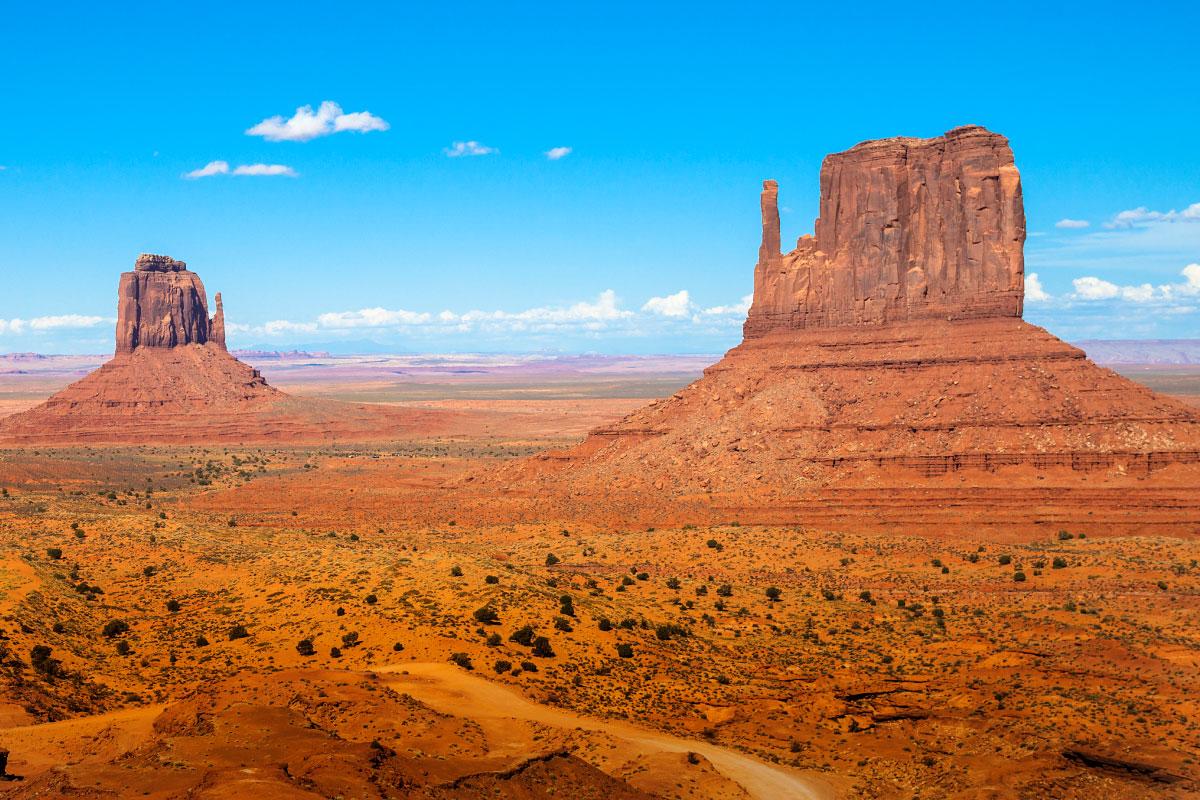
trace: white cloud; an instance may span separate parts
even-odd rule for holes
[[[560,146],[558,147],[554,147],[547,151],[545,153],[546,158],[553,161],[559,160],[568,155],[572,152],[572,147]]]
[[[285,165],[256,163],[258,164],[240,165],[233,170],[232,174],[240,176],[278,176],[297,177],[298,173],[291,167]]]
[[[49,330],[67,328],[88,328],[104,323],[108,319],[98,316],[71,314],[64,315],[39,317],[29,321],[30,328],[37,330]]]
[[[1089,221],[1066,218],[1064,218],[1055,223],[1055,228],[1066,229],[1081,229],[1088,228],[1090,224]]]
[[[420,313],[403,310],[389,310],[379,307],[352,311],[321,314],[318,318],[319,325],[324,328],[339,329],[370,327],[390,327],[419,324],[429,321],[430,315],[426,313]]]
[[[1157,222],[1200,222],[1200,201],[1190,205],[1181,211],[1172,210],[1167,212],[1152,210],[1144,206],[1119,212],[1110,221],[1105,223],[1106,228],[1114,229],[1127,228]]]
[[[1075,290],[1070,299],[1086,301],[1112,300],[1117,299],[1137,304],[1169,304],[1182,298],[1191,298],[1200,296],[1200,264],[1194,263],[1184,267],[1180,273],[1184,279],[1182,283],[1173,283],[1156,286],[1149,283],[1122,286],[1093,276],[1086,276],[1072,280]]]
[[[298,177],[298,173],[291,167],[286,165],[256,163],[258,164],[240,165],[232,169],[227,161],[211,161],[203,167],[184,174],[183,178],[191,180],[218,175],[253,176],[277,176]]]
[[[390,126],[386,121],[366,111],[345,114],[337,103],[330,101],[323,101],[315,112],[310,105],[299,107],[291,118],[285,120],[280,114],[268,118],[248,129],[246,135],[260,136],[269,141],[305,141],[346,131],[365,133],[373,131],[387,131]]]
[[[1037,303],[1048,302],[1053,298],[1045,291],[1036,272],[1032,272],[1025,275],[1025,299],[1030,302]]]
[[[473,140],[464,142],[459,141],[453,142],[451,147],[444,149],[446,156],[454,158],[466,156],[480,156],[499,153],[499,149],[485,145]]]
[[[736,304],[715,306],[702,310],[705,315],[728,315],[743,316],[748,313],[752,303],[753,295],[747,294]]]
[[[1108,281],[1092,276],[1086,276],[1072,280],[1075,290],[1075,296],[1081,299],[1090,300],[1097,300],[1114,298],[1120,294],[1120,287]]]
[[[30,331],[36,331],[40,332],[67,329],[81,329],[90,328],[105,323],[114,323],[115,319],[98,316],[74,314],[43,316],[27,320],[19,318],[6,320],[0,318],[0,334],[9,334],[20,335]]]
[[[184,174],[184,179],[196,179],[221,174],[229,174],[230,168],[228,162],[220,160],[210,162],[203,167],[196,169]]]
[[[688,290],[682,290],[674,294],[662,297],[651,297],[642,307],[643,311],[669,317],[681,317],[686,316],[690,313],[692,306]]]

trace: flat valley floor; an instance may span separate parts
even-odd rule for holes
[[[0,797],[330,797],[1005,798],[1194,797],[1200,786],[1200,526],[1139,535],[1044,519],[976,526],[944,501],[954,487],[907,497],[905,523],[892,526],[876,506],[800,509],[786,525],[739,517],[648,524],[608,508],[561,518],[514,512],[522,498],[480,496],[469,478],[511,459],[562,446],[693,379],[710,359],[582,359],[567,366],[534,360],[365,358],[259,363],[272,384],[290,393],[452,410],[458,427],[448,436],[364,445],[44,448],[0,451],[0,745],[10,755]],[[31,406],[87,368],[81,363],[7,365],[0,387],[0,414]],[[1122,367],[1124,374],[1200,405],[1200,369]]]

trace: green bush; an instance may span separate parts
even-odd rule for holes
[[[616,646],[617,653],[619,657],[625,659],[632,658],[634,654],[632,645],[628,643],[618,643]]]
[[[311,639],[306,638],[299,641],[296,646],[297,652],[302,656],[313,656],[315,653],[315,648]]]

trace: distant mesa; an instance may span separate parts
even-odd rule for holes
[[[261,373],[228,353],[222,294],[215,295],[215,312],[210,316],[205,287],[197,274],[189,270],[186,263],[164,255],[141,254],[131,271],[120,275],[115,356],[103,366],[32,409],[0,420],[0,444],[177,443],[323,442],[392,439],[418,431],[438,431],[441,420],[440,413],[291,397],[269,386]]]
[[[776,183],[767,180],[761,196],[762,238],[743,341],[687,388],[592,434],[576,448],[544,454],[489,479],[528,485],[534,497],[602,498],[679,509],[687,501],[732,519],[747,507],[783,513],[808,491],[827,486],[873,486],[870,503],[882,502],[881,485],[906,486],[970,473],[977,484],[1000,472],[1008,485],[1033,486],[1037,475],[1103,475],[1104,480],[1133,482],[1168,467],[1200,470],[1200,413],[1179,401],[1163,397],[1087,360],[1083,351],[1022,320],[1024,217],[1020,177],[1007,139],[977,126],[967,126],[931,139],[894,138],[870,141],[826,158],[820,173],[820,219],[789,253],[781,252]]]

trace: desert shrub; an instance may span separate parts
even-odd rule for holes
[[[363,598],[368,605],[373,605],[378,602],[378,598],[376,594],[372,593]]]
[[[515,642],[524,646],[531,646],[535,636],[533,627],[529,625],[525,625],[513,632],[509,637],[509,641]]]
[[[681,583],[678,578],[674,577],[670,577],[666,582],[666,587],[673,590],[679,590],[681,587]]]
[[[500,646],[502,639],[499,633],[492,632],[487,638],[486,641],[487,646],[492,647],[496,647]]]
[[[342,653],[340,649],[333,645],[330,649],[330,657],[337,659],[341,657]]]
[[[1066,541],[1074,538],[1071,533],[1065,530],[1060,530],[1057,535],[1058,540],[1062,541]]]
[[[1156,585],[1160,590],[1164,591],[1168,590],[1168,585],[1166,581],[1159,580]]]
[[[733,593],[732,585],[728,584],[721,584],[716,590],[716,594],[721,597],[731,597]]]
[[[531,661],[522,661],[520,665],[522,671],[529,672],[537,672],[538,668],[537,664]]]
[[[348,632],[341,637],[344,648],[351,648],[360,644],[360,635],[356,632]]]
[[[1060,556],[1056,556],[1053,560],[1051,565],[1053,569],[1059,569],[1066,568],[1068,565],[1066,559]]]
[[[486,605],[474,611],[473,616],[476,621],[485,624],[498,624],[499,620],[499,616],[496,610],[491,605]]]
[[[837,595],[832,590],[828,589],[823,589],[822,594],[823,598],[827,601],[833,601],[837,599]]]
[[[568,620],[563,617],[556,617],[554,621],[554,627],[558,630],[564,632],[572,632],[573,628]]]
[[[299,641],[296,646],[297,651],[300,655],[306,657],[315,655],[315,648],[311,639],[306,638]]]
[[[618,643],[616,646],[616,650],[619,657],[625,659],[632,658],[634,654],[632,645],[628,643]]]
[[[209,642],[204,635],[198,635],[196,638],[194,643],[196,648],[201,648],[209,646]]]
[[[535,656],[545,658],[553,658],[555,654],[547,637],[543,636],[539,636],[534,639],[531,652]]]
[[[622,576],[621,585],[624,586],[632,586],[635,582],[631,576],[627,575]]]
[[[494,585],[499,583],[499,577],[495,575],[486,575],[485,578],[485,583]]]
[[[1007,565],[1011,564],[1012,559],[1011,555],[1007,554],[999,555],[998,562],[1001,565]]]
[[[236,518],[230,518],[227,523],[229,528],[236,528],[238,524]]]
[[[154,576],[157,572],[157,567],[152,565],[148,565],[142,569],[143,575],[146,577],[150,577]]]
[[[115,650],[118,654],[124,656],[131,654],[132,648],[127,640],[122,639],[117,641]]]
[[[450,661],[454,663],[458,666],[466,670],[472,670],[474,669],[472,661],[468,654],[461,652],[456,652],[451,654]]]
[[[461,577],[463,574],[463,569],[459,566],[456,565],[451,567],[450,574],[453,577]]]
[[[566,616],[575,616],[575,612],[573,604],[573,598],[569,595],[562,595],[560,598],[560,613]]]
[[[708,589],[706,584],[700,584],[695,587],[695,594],[698,596],[706,596],[708,593]]]
[[[166,602],[166,608],[170,613],[175,613],[181,610],[181,605],[179,601],[175,599],[171,599]]]
[[[31,650],[30,659],[31,665],[35,671],[47,676],[54,676],[60,674],[61,662],[51,657],[52,651],[50,647],[45,645],[35,645]]]
[[[940,558],[935,558],[930,561],[932,567],[940,568],[944,565]]]
[[[236,624],[229,629],[228,636],[230,641],[249,637],[250,634],[244,624]]]
[[[769,601],[776,602],[780,600],[782,592],[778,587],[772,586],[765,589],[765,594]]]
[[[512,667],[512,662],[501,659],[494,662],[494,671],[498,674],[502,674],[510,671]]]
[[[598,622],[598,626],[599,630],[604,631],[611,631],[613,626],[610,620],[606,617],[602,617]]]
[[[862,590],[859,594],[859,599],[865,602],[869,603],[873,603],[873,598],[871,592],[868,590]]]
[[[124,620],[118,619],[112,619],[105,624],[102,630],[103,636],[111,638],[123,634],[129,631],[129,625]]]
[[[1013,580],[1016,582],[1026,582],[1027,578],[1026,574],[1022,571],[1016,571],[1013,575]]]
[[[345,612],[344,607],[338,606],[335,611],[336,616],[344,616]]]
[[[398,641],[393,644],[392,649],[395,652],[402,652],[404,649],[404,644]]]
[[[548,553],[545,559],[545,565],[549,567],[557,564],[562,561],[556,555],[552,553]]]
[[[660,640],[667,641],[674,637],[686,637],[690,635],[690,631],[684,627],[671,623],[656,625],[655,631],[656,637]]]
[[[57,560],[61,559],[62,555],[62,551],[60,548],[53,547],[47,548],[46,553],[49,558],[53,560]]]
[[[636,574],[636,579],[640,581],[647,581],[649,578],[649,574],[644,571]]]

